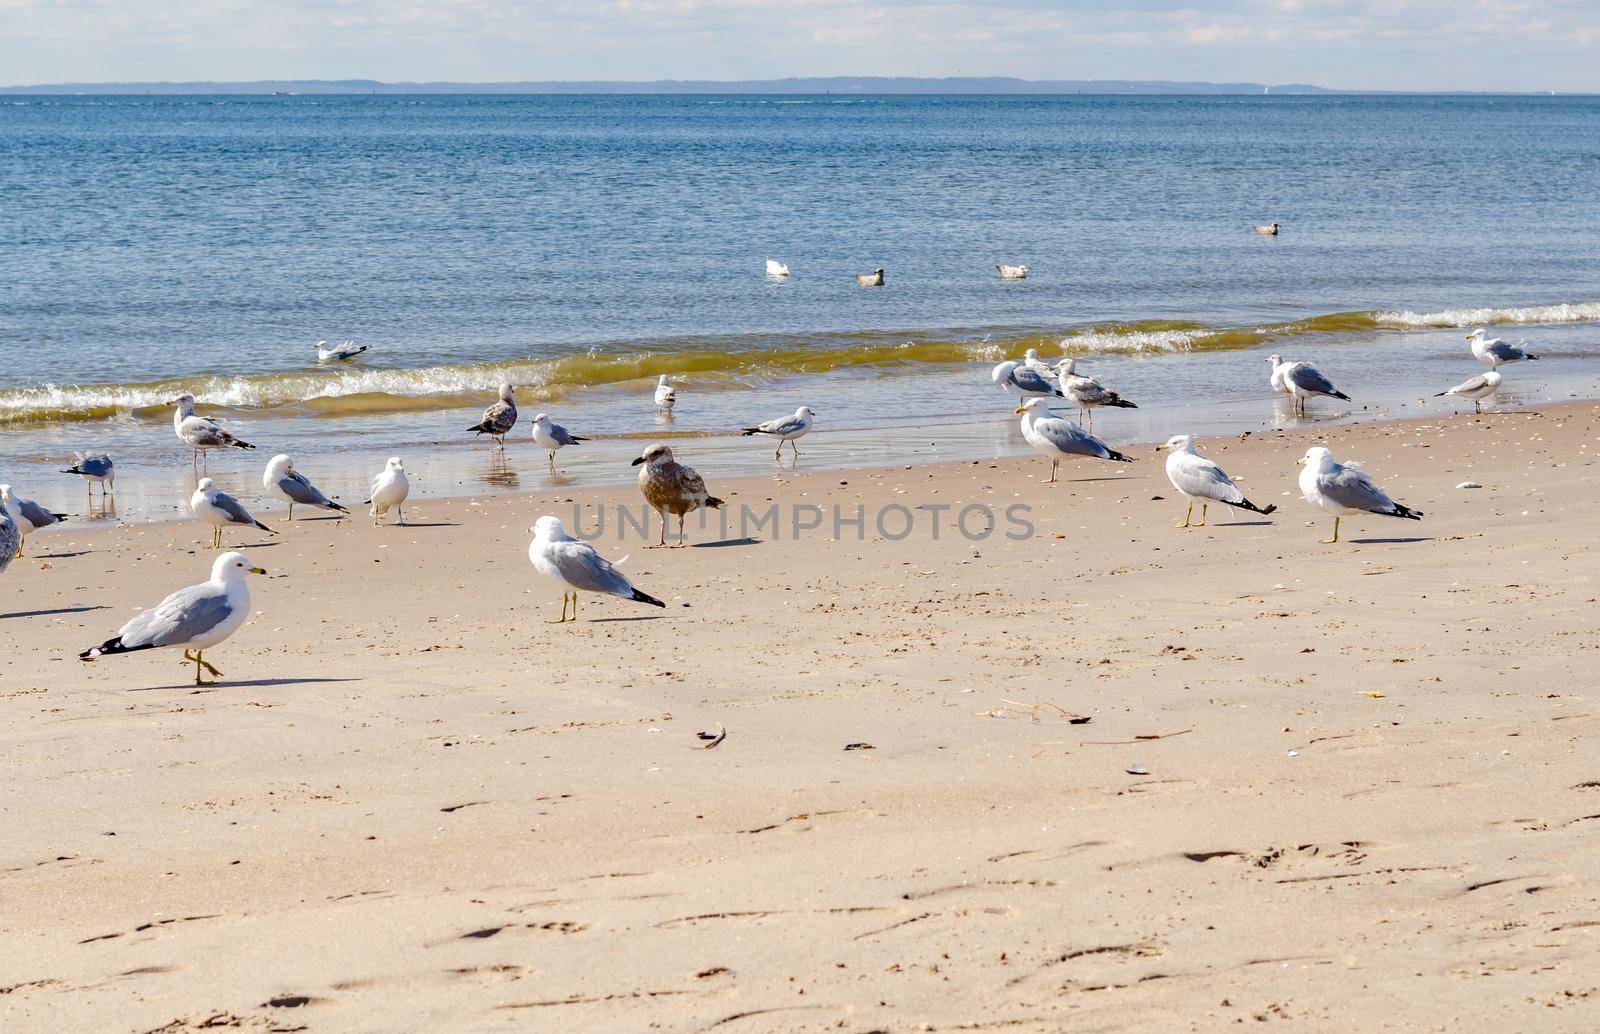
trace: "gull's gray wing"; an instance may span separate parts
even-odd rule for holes
[[[1472,378],[1448,390],[1445,394],[1462,394],[1480,390],[1486,387],[1488,383],[1487,373]]]
[[[1101,458],[1111,458],[1113,451],[1100,439],[1067,420],[1053,418],[1046,420],[1034,420],[1033,428],[1056,448],[1066,453]]]
[[[790,416],[769,421],[759,425],[758,430],[763,433],[779,435],[789,435],[803,428],[803,420]]]
[[[503,434],[511,429],[516,424],[517,412],[515,405],[504,401],[499,401],[485,409],[479,429],[497,434]]]
[[[1301,362],[1291,368],[1287,375],[1291,382],[1305,391],[1318,394],[1332,395],[1336,390],[1332,383],[1314,367],[1307,363]]]
[[[1244,495],[1217,464],[1200,456],[1187,456],[1171,473],[1181,489],[1188,494],[1234,505],[1244,500]]]
[[[33,524],[36,528],[57,524],[61,519],[32,500],[14,499],[19,511],[24,519]]]
[[[21,539],[19,528],[2,506],[0,508],[0,572],[4,571],[10,564],[16,553]]]
[[[1393,512],[1397,505],[1371,479],[1365,472],[1346,465],[1336,465],[1333,469],[1319,478],[1318,488],[1325,497],[1342,506],[1353,509],[1384,514]]]
[[[1037,370],[1026,366],[1019,366],[1011,372],[1011,381],[1023,391],[1032,392],[1048,395],[1060,395],[1059,390]]]
[[[1516,361],[1527,357],[1527,353],[1523,350],[1504,341],[1498,339],[1484,348],[1487,354],[1502,362]]]
[[[234,498],[224,493],[217,492],[212,500],[215,506],[224,512],[230,523],[252,526],[258,526],[256,519]]]
[[[596,593],[605,593],[631,599],[635,591],[630,581],[608,561],[599,555],[589,544],[581,542],[557,542],[551,544],[550,559],[564,580],[575,588]]]
[[[215,628],[234,614],[226,592],[205,584],[178,590],[154,607],[134,617],[122,628],[119,637],[124,648],[173,646],[190,642]]]
[[[277,486],[296,503],[328,508],[333,504],[326,496],[297,471],[292,471],[279,480]]]
[[[564,446],[578,443],[583,440],[573,436],[562,425],[551,424],[551,434],[555,441]]]
[[[113,463],[109,455],[102,453],[75,453],[75,464],[76,472],[90,477],[103,478],[110,474],[113,468]]]

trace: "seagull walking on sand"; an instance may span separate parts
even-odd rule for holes
[[[1019,280],[1025,279],[1029,272],[1029,267],[1025,265],[1013,265],[999,264],[995,267],[1002,279]]]
[[[664,609],[666,603],[639,590],[610,562],[600,556],[592,546],[568,535],[558,517],[548,515],[538,519],[531,530],[534,536],[528,551],[531,563],[538,573],[564,585],[562,615],[547,623],[563,623],[576,620],[579,591],[611,595]],[[571,603],[571,617],[567,616],[569,596]]]
[[[208,460],[209,451],[220,448],[255,449],[253,445],[238,438],[223,428],[216,421],[195,415],[195,397],[189,393],[182,393],[167,402],[176,407],[174,418],[174,431],[177,437],[193,450],[195,472],[198,477],[203,457]]]
[[[677,462],[669,446],[657,443],[650,446],[631,465],[642,467],[638,476],[639,487],[648,504],[659,513],[661,520],[661,536],[657,544],[664,547],[668,512],[678,516],[680,546],[685,543],[684,523],[687,513],[703,508],[720,509],[724,501],[709,494],[704,480],[694,469]]]
[[[1056,370],[1063,396],[1078,405],[1080,422],[1087,413],[1089,426],[1093,423],[1092,409],[1103,406],[1118,408],[1138,408],[1134,403],[1121,397],[1118,393],[1105,387],[1096,379],[1076,374],[1074,358],[1066,357],[1059,361]]]
[[[1130,457],[1111,448],[1100,439],[1071,422],[1049,414],[1050,399],[1042,398],[1030,398],[1015,410],[1022,415],[1021,430],[1024,438],[1034,450],[1052,459],[1052,472],[1047,484],[1056,482],[1060,460],[1064,457],[1075,455],[1121,462],[1132,462]]]
[[[18,539],[13,548],[13,556],[22,557],[26,537],[37,531],[66,521],[69,515],[46,510],[34,501],[17,497],[9,484],[0,484],[0,507],[4,508],[17,529]]]
[[[466,429],[479,435],[488,434],[496,441],[498,448],[504,449],[504,438],[515,426],[518,414],[512,384],[502,384],[499,389],[499,400],[485,409],[482,419],[478,424]]]
[[[991,379],[1009,394],[1015,394],[1023,403],[1032,398],[1044,398],[1063,397],[1062,391],[1043,372],[1016,361],[1005,361],[992,368]]]
[[[263,474],[263,485],[268,494],[288,504],[288,512],[283,521],[293,521],[293,506],[299,504],[332,511],[340,515],[348,515],[347,508],[331,500],[295,468],[289,455],[280,454],[272,458]]]
[[[1209,501],[1216,501],[1263,515],[1269,515],[1277,509],[1275,503],[1262,508],[1249,501],[1223,470],[1213,461],[1197,453],[1192,436],[1176,434],[1163,444],[1156,446],[1157,451],[1168,451],[1165,467],[1166,475],[1175,489],[1189,500],[1184,522],[1176,528],[1205,527]],[[1191,526],[1193,503],[1197,500],[1202,501],[1202,520]]]
[[[663,374],[659,376],[654,393],[654,403],[660,409],[671,409],[676,403],[676,391],[669,381],[668,375]]]
[[[1482,362],[1494,368],[1509,363],[1526,360],[1540,360],[1539,356],[1526,351],[1521,346],[1526,342],[1519,342],[1516,347],[1498,338],[1489,339],[1484,329],[1478,328],[1467,336],[1473,355]]]
[[[91,510],[93,506],[93,485],[98,482],[101,487],[101,497],[104,502],[108,489],[114,493],[114,462],[108,454],[102,452],[92,453],[75,452],[73,466],[61,472],[79,475],[86,484]]]
[[[790,444],[794,455],[798,455],[797,448],[794,444],[795,440],[806,435],[812,429],[815,413],[807,406],[800,406],[793,415],[774,419],[753,427],[742,428],[742,436],[766,435],[777,439],[779,444],[774,458],[781,458],[781,446],[786,441]]]
[[[858,285],[864,287],[882,287],[885,282],[884,271],[881,267],[869,274],[858,274],[855,279]]]
[[[247,620],[251,609],[251,595],[245,578],[249,574],[266,575],[266,570],[250,565],[244,554],[228,551],[215,559],[209,581],[172,593],[154,607],[130,619],[115,637],[78,655],[88,663],[102,656],[159,648],[183,648],[184,663],[195,663],[195,685],[210,685],[202,676],[202,669],[216,678],[223,674],[203,659],[203,652],[229,638]]]
[[[1299,462],[1304,465],[1297,481],[1305,501],[1335,516],[1333,535],[1324,544],[1337,543],[1341,516],[1363,512],[1420,521],[1424,513],[1394,502],[1356,463],[1342,464],[1335,461],[1331,452],[1324,447],[1311,447]]]
[[[1475,413],[1481,413],[1481,400],[1493,396],[1501,384],[1503,379],[1497,370],[1492,369],[1438,394],[1433,397],[1454,396],[1471,399],[1474,403]]]
[[[788,277],[790,273],[789,267],[785,264],[769,258],[765,260],[765,271],[767,276],[777,278]]]
[[[367,351],[370,346],[366,345],[357,345],[351,340],[346,340],[335,346],[328,346],[326,341],[320,340],[315,345],[319,361],[325,362],[334,361],[347,361]]]
[[[532,436],[537,445],[547,450],[549,466],[554,471],[556,451],[568,445],[576,445],[589,439],[570,434],[563,426],[555,424],[546,413],[538,413],[533,421]]]
[[[1338,389],[1310,363],[1302,361],[1286,362],[1278,355],[1272,355],[1267,359],[1273,366],[1273,383],[1278,385],[1280,378],[1284,388],[1292,398],[1294,407],[1299,413],[1305,414],[1307,399],[1318,396],[1325,396],[1350,401],[1350,397]]]
[[[401,457],[392,457],[387,460],[385,469],[376,476],[372,483],[368,502],[375,527],[392,507],[395,511],[398,525],[405,525],[403,505],[409,494],[410,485]]]
[[[223,529],[231,525],[255,528],[273,534],[277,533],[254,518],[236,499],[217,489],[213,480],[209,478],[202,478],[190,500],[191,508],[199,520],[212,526],[213,530],[212,548],[221,549]]]

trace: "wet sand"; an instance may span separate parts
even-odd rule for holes
[[[1426,520],[1347,519],[1341,544],[1321,545],[1332,521],[1297,499],[1294,461],[1320,432],[1272,432],[1200,443],[1273,518],[1213,509],[1209,528],[1174,530],[1184,510],[1148,448],[1130,466],[1072,462],[1056,486],[1038,457],[721,480],[703,463],[711,491],[739,507],[864,507],[866,532],[819,530],[713,544],[717,531],[691,529],[692,549],[648,550],[610,525],[598,545],[667,609],[585,598],[578,623],[555,627],[560,589],[538,581],[524,555],[534,518],[638,500],[631,488],[419,501],[406,528],[314,519],[228,540],[273,573],[254,584],[256,618],[208,657],[228,678],[198,692],[174,651],[81,662],[73,656],[170,590],[202,579],[211,561],[192,522],[45,532],[0,581],[0,704],[6,835],[0,848],[0,1027],[8,1031],[393,1030],[1219,1030],[1287,1020],[1306,1030],[1594,1030],[1600,1011],[1600,877],[1596,540],[1600,406],[1590,404],[1328,429],[1332,444]],[[995,534],[975,543],[954,530],[954,514],[976,502],[1003,514]],[[872,516],[898,504],[914,516],[906,538],[879,536]],[[1025,504],[1033,536],[1012,542],[1003,512]],[[709,751],[695,734],[722,723],[727,738]]]

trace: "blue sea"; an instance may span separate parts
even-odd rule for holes
[[[0,479],[51,505],[83,508],[82,486],[57,472],[75,449],[103,448],[117,457],[123,516],[170,516],[187,496],[188,454],[171,433],[167,398],[184,389],[261,451],[215,458],[218,481],[246,495],[276,451],[350,498],[390,454],[404,453],[422,491],[442,494],[623,480],[642,440],[664,438],[723,474],[771,470],[772,454],[734,431],[809,403],[820,419],[798,463],[840,466],[1021,452],[1010,407],[987,371],[1024,350],[1084,356],[1083,368],[1140,405],[1096,420],[1102,437],[1130,442],[1298,423],[1268,391],[1266,354],[1310,359],[1356,401],[1313,408],[1310,421],[1435,414],[1460,405],[1431,395],[1478,372],[1462,338],[1475,325],[1527,342],[1544,360],[1507,369],[1501,407],[1600,393],[1600,99],[1571,97],[1357,96],[304,96],[0,98]],[[595,443],[565,451],[553,478],[523,425],[504,460],[464,433],[502,380],[516,384],[526,418],[542,410]],[[313,345],[322,339],[370,345],[352,364],[319,365]],[[683,400],[669,419],[654,411],[649,391],[658,373],[672,374]],[[1027,280],[1001,280],[996,263],[1029,265]],[[886,286],[858,288],[853,275],[880,267]],[[764,276],[766,258],[787,263],[790,277]],[[1277,221],[1277,238],[1251,231]]]

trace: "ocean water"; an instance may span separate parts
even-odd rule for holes
[[[217,459],[218,480],[248,495],[267,456],[283,450],[348,498],[396,451],[435,494],[621,480],[641,438],[677,440],[727,474],[771,469],[771,453],[733,431],[807,402],[822,415],[801,462],[842,465],[1019,452],[1013,417],[987,368],[1030,347],[1073,355],[1142,408],[1098,417],[1097,431],[1120,442],[1282,424],[1291,418],[1267,393],[1265,354],[1313,359],[1356,403],[1314,409],[1314,420],[1444,411],[1418,400],[1478,372],[1461,336],[1477,324],[1529,342],[1545,359],[1508,369],[1502,406],[1600,394],[1600,100],[1562,97],[317,97],[26,97],[0,101],[0,474],[38,500],[82,509],[82,487],[56,472],[74,448],[103,447],[118,458],[124,516],[170,515],[187,495],[188,455],[172,435],[165,399],[184,389],[261,450]],[[551,478],[530,442],[497,459],[463,433],[502,379],[517,383],[526,416],[542,410],[597,442],[561,454],[566,474]],[[353,364],[318,366],[312,343],[352,338],[372,348]],[[669,423],[648,402],[655,374],[674,374],[683,400]],[[882,266],[886,287],[858,289],[852,275]],[[999,280],[995,263],[1027,263],[1027,281]],[[791,266],[783,281],[762,275],[768,256]],[[1272,220],[1284,226],[1274,239],[1250,231]]]

